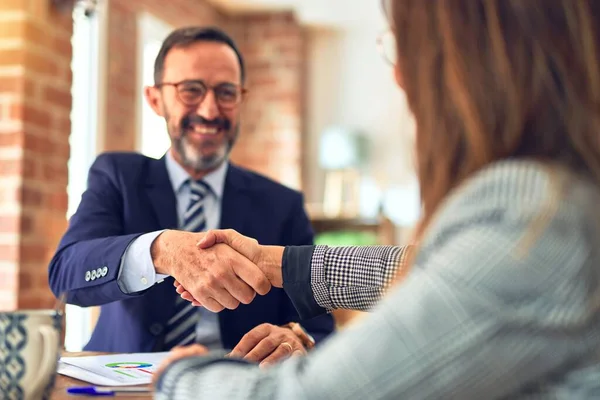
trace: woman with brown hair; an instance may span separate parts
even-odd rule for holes
[[[284,285],[301,314],[340,307],[365,309],[386,289],[387,294],[369,315],[304,357],[297,357],[263,370],[236,358],[222,358],[215,355],[183,358],[170,364],[157,381],[157,398],[339,398],[476,399],[600,398],[600,214],[597,209],[600,200],[600,1],[589,0],[391,0],[385,4],[396,46],[393,61],[398,84],[405,92],[417,126],[416,146],[417,168],[424,213],[416,234],[419,246],[405,274],[387,289],[391,274],[402,254],[400,247],[330,248],[323,246],[285,249],[260,245],[231,231],[207,234],[204,247],[217,241],[226,242],[261,266],[275,286]],[[193,347],[176,352],[174,358],[203,351]]]

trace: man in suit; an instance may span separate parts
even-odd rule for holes
[[[283,357],[310,346],[298,332],[298,324],[291,329],[283,325],[297,321],[317,342],[334,329],[330,315],[302,322],[282,289],[271,288],[264,274],[248,260],[225,245],[203,250],[196,247],[202,231],[213,228],[232,228],[265,244],[308,245],[313,242],[313,231],[304,209],[301,194],[257,174],[231,164],[228,157],[239,132],[240,103],[243,99],[245,74],[243,58],[232,39],[218,29],[191,27],[176,30],[165,39],[155,62],[154,86],[145,88],[146,99],[155,112],[165,119],[172,146],[164,157],[157,160],[135,153],[108,153],[99,156],[90,169],[87,189],[49,266],[49,283],[55,295],[66,294],[68,303],[84,306],[102,305],[99,320],[86,350],[117,352],[162,351],[194,342],[213,348],[233,348],[248,331],[259,330],[261,335],[251,335],[255,343],[244,342],[247,355],[257,361]],[[173,285],[176,278],[204,307],[195,307],[178,296]]]

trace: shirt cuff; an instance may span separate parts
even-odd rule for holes
[[[160,283],[167,275],[156,273],[154,264],[153,264],[150,250],[153,242],[164,230],[143,234],[129,244],[122,258],[117,282],[119,287],[123,293],[130,294],[141,292],[148,289],[157,283]]]
[[[301,319],[309,319],[326,313],[326,309],[319,306],[315,299],[311,286],[311,260],[315,246],[291,246],[284,249],[282,265],[283,288],[297,311]]]
[[[325,256],[329,247],[325,245],[317,245],[314,249],[310,267],[311,273],[311,286],[315,302],[326,310],[330,311],[334,309],[333,302],[330,295],[329,288],[329,284],[326,278],[326,261]]]

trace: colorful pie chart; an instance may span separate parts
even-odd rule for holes
[[[143,373],[152,375],[152,372],[146,369],[154,366],[150,363],[144,362],[117,362],[111,363],[105,365],[106,367],[114,369],[115,372],[131,377],[133,376],[121,370],[135,370]]]
[[[112,363],[106,364],[106,367],[113,368],[134,369],[140,369],[152,367],[152,364],[148,363],[132,362],[115,362],[117,363]]]

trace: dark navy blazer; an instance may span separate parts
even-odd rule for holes
[[[136,294],[125,294],[119,288],[117,281],[122,256],[131,241],[144,233],[164,229],[177,229],[176,199],[167,173],[164,157],[158,160],[134,153],[106,153],[98,157],[90,169],[87,188],[49,266],[49,285],[56,296],[66,292],[68,303],[83,306],[101,305],[101,311],[97,325],[85,350],[116,352],[145,352],[162,350],[166,322],[171,317],[176,295],[171,277],[147,290]],[[261,244],[286,245],[305,245],[313,243],[313,230],[305,212],[301,194],[250,171],[231,165],[227,173],[223,195],[220,227],[234,229],[243,234],[257,239]],[[274,288],[266,296],[257,296],[250,305],[241,305],[235,310],[224,310],[218,314],[223,346],[227,349],[233,348],[245,333],[261,323],[280,325],[292,321],[299,321],[318,341],[334,330],[332,317],[328,315],[302,321],[283,290]]]

